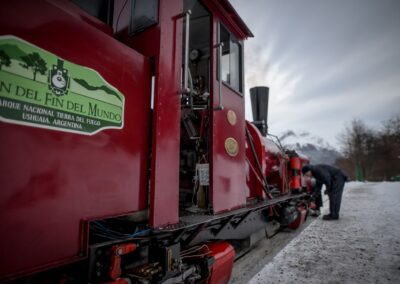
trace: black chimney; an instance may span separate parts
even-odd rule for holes
[[[268,127],[267,123],[268,115],[269,88],[261,86],[259,87],[254,87],[250,89],[250,93],[252,108],[253,118],[253,122],[257,127],[260,131],[264,137],[268,132]]]

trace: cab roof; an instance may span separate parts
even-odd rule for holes
[[[234,32],[239,38],[244,39],[251,37],[255,37],[251,31],[228,0],[203,0],[204,4],[211,10],[216,12],[223,22],[231,28],[232,32]]]

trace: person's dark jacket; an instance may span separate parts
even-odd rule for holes
[[[311,171],[312,175],[316,180],[317,183],[322,184],[320,183],[325,184],[327,192],[331,192],[333,183],[336,179],[342,179],[345,181],[347,180],[347,176],[339,169],[332,166],[322,164],[318,164],[316,165],[309,165],[305,166]]]

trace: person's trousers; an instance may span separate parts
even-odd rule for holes
[[[316,206],[316,210],[320,210],[320,206],[321,207],[323,206],[322,193],[321,195],[322,184],[318,184],[314,186],[313,189],[312,197],[314,201]]]
[[[315,202],[317,211],[318,210],[320,210],[320,207],[324,206],[323,205],[323,201],[321,192],[319,192],[315,197]]]
[[[341,204],[341,202],[345,180],[343,177],[339,176],[334,178],[331,190],[328,195],[329,196],[330,214],[333,217],[338,218]]]

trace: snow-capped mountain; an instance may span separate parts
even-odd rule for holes
[[[340,157],[340,153],[336,149],[330,145],[320,137],[313,135],[306,131],[302,131],[296,134],[292,129],[281,134],[279,138],[282,145],[284,147],[291,150],[294,150],[300,154],[307,156],[312,164],[323,164],[334,165],[337,158]]]

